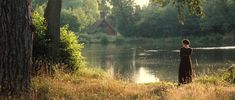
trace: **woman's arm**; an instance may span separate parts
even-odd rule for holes
[[[189,56],[192,56],[192,53],[193,51],[190,47],[190,52]]]

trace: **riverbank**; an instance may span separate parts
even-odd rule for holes
[[[109,44],[111,43],[119,45],[122,44],[137,44],[142,45],[140,44],[145,44],[150,43],[155,45],[153,46],[159,46],[157,47],[166,46],[170,46],[174,45],[176,46],[180,45],[180,41],[185,38],[181,36],[177,37],[155,37],[151,38],[139,37],[125,37],[121,35],[113,36],[107,35],[103,33],[98,33],[93,35],[83,34],[79,34],[79,40],[84,43],[89,44]],[[199,36],[192,36],[186,37],[191,41],[193,46],[206,46],[204,45],[211,46],[221,46],[234,45],[235,38],[233,37],[235,36],[228,35],[210,34],[211,35]]]
[[[228,72],[218,73],[216,74],[203,76],[195,78],[194,79],[193,83],[185,85],[178,86],[177,83],[169,82],[162,82],[143,84],[137,84],[124,81],[117,77],[112,77],[107,73],[99,69],[84,68],[79,71],[75,73],[71,74],[67,74],[57,70],[53,77],[45,76],[40,76],[33,78],[32,83],[32,90],[34,91],[31,98],[42,100],[54,99],[77,100],[75,99],[84,100],[104,100],[102,99],[111,100],[128,100],[132,99],[147,100],[145,99],[152,100],[162,99],[165,100],[206,100],[209,98],[212,100],[231,100],[235,99],[235,85],[228,78],[232,75]]]

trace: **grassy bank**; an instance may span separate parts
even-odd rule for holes
[[[41,100],[56,99],[75,100],[77,99],[82,100],[141,100],[155,100],[159,99],[168,100],[208,100],[206,99],[215,100],[235,100],[235,85],[231,82],[226,79],[226,76],[228,79],[231,75],[229,73],[225,73],[218,75],[208,75],[195,78],[192,84],[178,86],[177,83],[167,82],[163,82],[143,84],[139,84],[131,83],[112,77],[107,73],[99,69],[83,68],[78,72],[71,74],[64,73],[61,71],[57,71],[53,77],[44,76],[40,76],[33,78],[32,86],[34,91],[31,98]]]
[[[177,45],[177,47],[180,43],[180,41],[185,37],[178,36],[180,37],[157,37],[153,38],[135,37],[125,37],[121,35],[114,36],[110,36],[103,33],[98,33],[96,34],[91,35],[85,34],[80,34],[79,37],[80,41],[87,44],[97,43],[106,44],[110,43],[121,44],[127,44],[125,43],[132,44],[141,44],[152,43],[156,45],[157,46]],[[203,46],[207,45],[208,46],[229,45],[233,45],[235,40],[234,37],[235,36],[224,35],[214,34],[210,34],[212,35],[198,36],[190,36],[188,37],[191,41],[194,46]]]

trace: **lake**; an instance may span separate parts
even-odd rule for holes
[[[178,47],[173,46],[171,47],[162,47],[147,45],[149,46],[134,44],[136,45],[130,44],[121,45],[111,44],[107,45],[95,44],[89,44],[91,45],[86,45],[82,52],[86,59],[88,66],[99,67],[111,74],[109,75],[116,76],[121,75],[125,79],[131,82],[138,83],[143,83],[163,81],[173,81],[173,82],[178,80],[179,56],[179,50],[180,46]],[[192,58],[194,75],[203,75],[215,71],[220,68],[225,68],[231,66],[235,59],[235,46],[227,46],[209,47],[203,46],[205,47],[193,47],[193,54]]]

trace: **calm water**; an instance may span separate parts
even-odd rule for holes
[[[83,56],[85,56],[87,61],[90,66],[100,67],[112,75],[122,75],[126,79],[132,82],[139,83],[155,82],[162,81],[177,81],[178,72],[179,58],[179,52],[178,47],[171,47],[163,48],[151,46],[126,45],[117,45],[113,44],[107,45],[93,44],[91,45],[86,45],[83,51]],[[235,60],[235,46],[227,46],[223,47],[193,47],[193,59],[192,57],[193,64],[193,70],[196,75],[200,75],[208,73],[222,67],[229,67]]]

